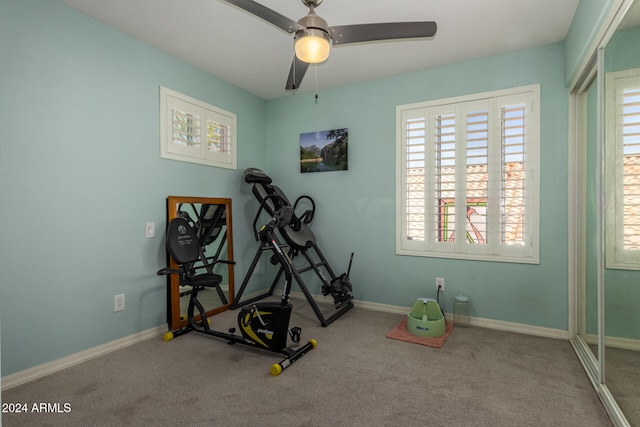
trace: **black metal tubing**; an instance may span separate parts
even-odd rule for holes
[[[260,259],[262,254],[266,250],[270,250],[269,246],[262,243],[253,259],[249,269],[245,277],[241,286],[237,292],[230,309],[236,309],[260,300],[272,295],[275,288],[276,282],[275,280],[269,291],[249,299],[241,303],[241,299],[247,285],[254,271],[256,266]],[[281,272],[279,272],[277,278],[278,280]]]
[[[273,365],[270,371],[272,375],[276,376],[289,367],[300,358],[311,350],[315,348],[316,344],[315,340],[310,340],[310,341],[290,354],[286,357],[280,362]]]
[[[308,253],[308,250],[300,251],[306,259],[309,265],[303,267],[299,270],[290,264],[292,274],[320,322],[321,326],[326,327],[355,306],[352,301],[342,307],[329,317],[325,317],[309,291],[301,275],[302,273],[313,270],[320,279],[328,286],[330,285],[318,267],[324,266],[330,275],[332,280],[336,277],[323,254],[320,250],[318,246],[314,244],[313,248],[321,262],[314,262]],[[231,307],[233,309],[247,305],[273,295],[276,286],[285,268],[281,265],[269,290],[257,296],[251,298],[245,301],[240,301],[250,278],[262,254],[266,250],[270,250],[270,246],[261,245],[256,254]],[[289,249],[289,256],[292,256],[293,249]]]

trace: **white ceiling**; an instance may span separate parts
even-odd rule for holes
[[[325,0],[315,11],[332,26],[376,22],[437,21],[438,30],[434,39],[377,42],[334,47],[328,60],[317,67],[317,86],[319,90],[513,51],[560,42],[565,38],[579,0],[396,0]],[[293,57],[293,36],[221,0],[60,0],[66,4],[134,37],[182,59],[264,99],[283,97],[289,93],[284,88]],[[296,21],[309,12],[300,0],[256,0],[262,4]],[[298,92],[310,92],[316,90],[316,70],[311,65]]]

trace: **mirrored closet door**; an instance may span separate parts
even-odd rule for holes
[[[605,46],[603,58],[604,80],[603,100],[604,108],[604,158],[605,180],[604,192],[605,212],[605,244],[603,285],[604,319],[604,369],[603,382],[631,425],[640,425],[640,1],[635,1],[629,8]]]
[[[575,348],[615,425],[640,425],[640,0],[623,0],[615,3],[619,8],[608,28],[594,58],[583,74],[583,82],[575,88],[576,148],[576,261],[576,295],[577,307]]]

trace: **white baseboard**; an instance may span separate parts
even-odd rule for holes
[[[550,338],[568,340],[569,336],[568,331],[516,323],[495,320],[475,317],[471,317],[471,325],[474,326],[525,334]],[[412,307],[406,307],[363,301],[353,300],[354,306],[376,311],[405,315],[412,311]],[[304,295],[300,292],[291,292],[292,298],[300,298],[305,299]],[[453,319],[453,313],[445,313],[445,317],[448,321]],[[319,295],[318,298],[323,298]]]
[[[474,326],[525,334],[550,338],[568,340],[569,336],[568,331],[522,324],[495,320],[475,317],[471,317],[471,325]],[[354,301],[354,305],[367,309],[398,314],[407,314],[412,311],[412,307],[406,307],[387,305],[378,303]],[[453,319],[453,313],[445,313],[445,317],[449,320]]]
[[[568,331],[551,328],[501,321],[491,319],[477,318],[471,317],[471,325],[476,326],[505,331],[525,334],[555,339],[569,340],[569,335]]]
[[[640,340],[634,339],[614,337],[605,337],[605,346],[609,347],[613,347],[622,349],[633,350],[640,350]]]
[[[640,340],[636,339],[614,337],[607,336],[605,339],[605,346],[608,347],[623,349],[640,351]],[[584,341],[589,344],[596,345],[598,344],[598,339],[597,335],[589,334],[583,335]]]
[[[16,386],[21,385],[86,361],[129,346],[146,340],[160,336],[168,330],[166,324],[115,340],[71,355],[6,376],[1,378],[2,392]]]

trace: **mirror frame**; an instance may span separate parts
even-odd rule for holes
[[[570,240],[574,242],[574,246],[570,251],[570,264],[575,266],[575,270],[571,270],[570,291],[576,300],[570,308],[570,323],[569,328],[575,350],[581,357],[585,369],[592,378],[600,378],[599,357],[599,350],[592,351],[589,345],[593,343],[587,333],[586,275],[585,250],[587,244],[585,232],[587,225],[585,205],[587,199],[585,186],[586,178],[587,156],[586,141],[588,137],[588,128],[587,124],[591,119],[596,125],[592,137],[597,140],[598,126],[599,121],[598,117],[587,117],[587,110],[594,107],[588,103],[589,90],[598,90],[599,85],[597,65],[597,55],[594,55],[582,74],[580,81],[576,83],[572,95],[572,102],[570,106],[570,115],[576,124],[570,137],[570,152],[578,155],[570,156],[569,165],[571,178],[570,187],[573,194],[569,200],[577,200],[569,211],[574,220],[574,225],[570,230]],[[589,313],[598,318],[599,307],[595,307],[595,313]],[[595,115],[599,114],[596,101]],[[598,322],[596,334],[601,329]]]
[[[180,204],[208,204],[225,205],[226,211],[226,229],[227,261],[234,261],[233,254],[232,215],[231,198],[225,198],[192,197],[186,196],[168,196],[166,202],[166,207],[167,227],[171,220],[177,217],[177,209]],[[170,330],[175,330],[183,328],[188,325],[187,319],[182,317],[180,306],[180,292],[179,279],[177,275],[173,274],[167,276],[167,321]],[[227,264],[228,272],[228,303],[210,310],[206,312],[208,317],[230,309],[234,298],[234,267],[233,263]],[[167,265],[171,268],[177,268],[178,265],[167,252]]]

